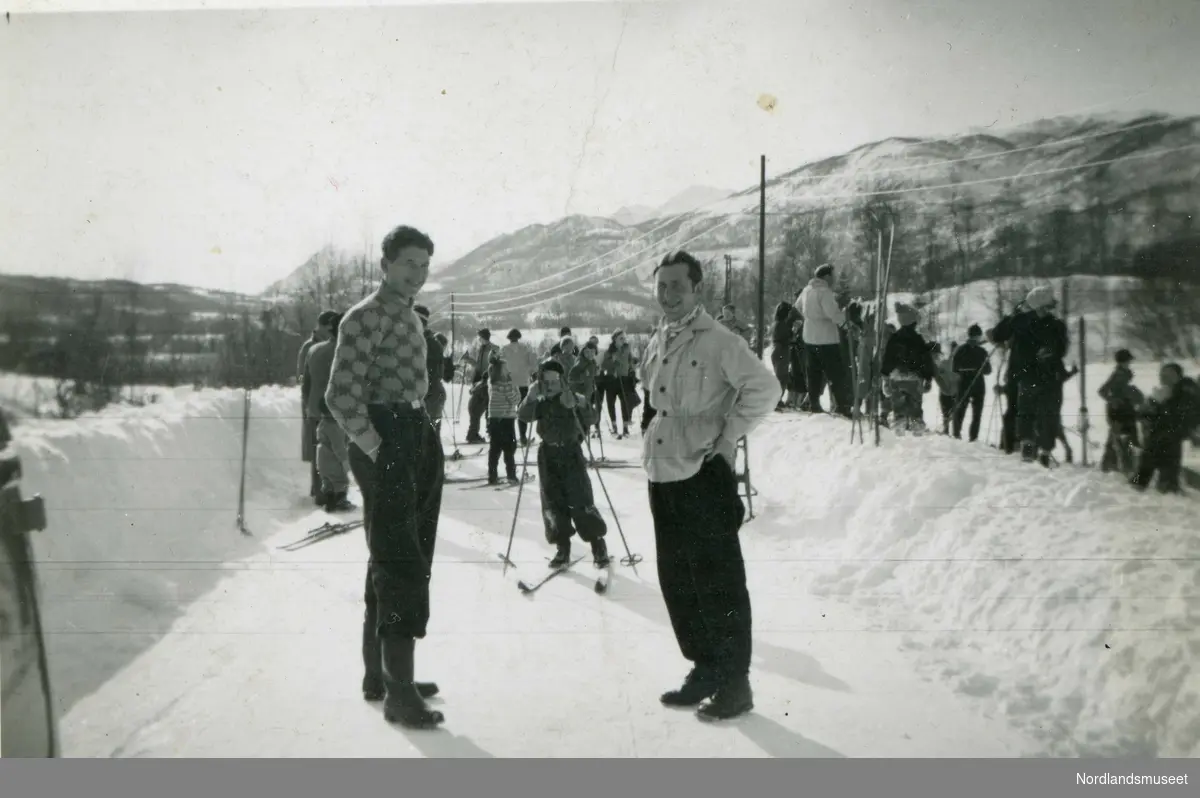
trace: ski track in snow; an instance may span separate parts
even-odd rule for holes
[[[438,681],[447,726],[435,733],[393,729],[360,695],[360,637],[366,552],[361,529],[291,553],[275,549],[325,520],[306,503],[307,466],[299,462],[298,390],[268,389],[255,392],[247,484],[251,539],[235,530],[241,420],[239,392],[182,390],[158,406],[65,424],[27,422],[16,429],[25,464],[25,492],[45,495],[51,528],[35,537],[65,756],[202,757],[954,757],[1104,754],[1199,755],[1200,699],[1190,663],[1200,660],[1199,557],[1192,499],[1137,495],[1095,471],[1031,468],[986,448],[940,438],[884,439],[884,447],[848,445],[849,425],[828,417],[773,416],[750,440],[756,516],[742,531],[755,615],[754,714],[713,726],[657,702],[685,673],[658,590],[644,476],[638,468],[601,471],[632,549],[646,559],[635,569],[615,564],[609,594],[597,597],[589,560],[525,598],[495,556],[506,547],[516,493],[447,485],[435,559],[430,633],[418,647],[418,677]],[[512,556],[521,574],[542,572],[547,555],[535,482],[525,486]],[[604,442],[609,458],[637,462],[640,440]],[[596,483],[614,558],[626,552]],[[447,465],[464,476],[481,476],[486,464],[477,458]]]

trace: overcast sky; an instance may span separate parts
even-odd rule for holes
[[[856,0],[789,0],[770,3],[578,3],[262,11],[15,15],[0,31],[0,271],[93,278],[119,277],[255,292],[288,273],[326,243],[361,250],[399,222],[417,224],[433,235],[443,263],[498,234],[572,213],[607,214],[626,204],[657,204],[692,184],[741,189],[756,184],[760,152],[775,173],[891,135],[950,135],[980,126],[1004,127],[1060,113],[1158,110],[1180,113],[1200,112],[1200,3],[1195,0]],[[755,104],[762,92],[779,98],[773,113]]]

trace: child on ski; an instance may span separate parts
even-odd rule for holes
[[[1148,488],[1156,472],[1158,473],[1158,490],[1163,493],[1179,493],[1184,439],[1196,436],[1196,429],[1200,422],[1200,397],[1195,380],[1184,377],[1181,366],[1170,362],[1160,369],[1160,384],[1148,399],[1141,411],[1147,422],[1146,442],[1131,484],[1140,491]]]
[[[585,397],[587,404],[595,410],[599,407],[596,398],[596,379],[598,371],[597,360],[597,350],[591,347],[590,342],[580,350],[580,355],[574,366],[568,371],[568,383],[570,390]],[[599,429],[599,416],[597,412],[595,427]],[[584,430],[590,434],[590,423]]]
[[[487,377],[490,386],[487,427],[489,440],[488,463],[488,484],[499,484],[498,467],[501,454],[504,460],[507,480],[513,484],[519,483],[519,479],[516,472],[515,453],[517,446],[516,424],[518,407],[521,401],[520,393],[509,372],[505,359],[497,353],[492,354]]]
[[[576,533],[591,546],[594,561],[597,567],[606,567],[610,561],[605,542],[607,527],[594,503],[593,493],[581,444],[584,439],[583,427],[594,422],[594,414],[587,398],[567,388],[562,364],[550,358],[540,365],[537,381],[530,389],[518,412],[518,417],[527,422],[536,422],[536,431],[539,441],[537,460],[539,489],[546,540],[558,548],[550,567],[562,567],[570,563],[571,537]]]
[[[883,356],[880,373],[883,379],[883,394],[890,399],[895,420],[894,429],[899,433],[910,431],[920,434],[925,431],[922,407],[923,394],[931,389],[936,370],[930,346],[916,329],[918,318],[916,310],[902,303],[896,303],[897,318],[901,326],[888,340]]]
[[[1116,366],[1108,379],[1097,392],[1106,403],[1106,416],[1109,433],[1105,445],[1100,468],[1104,473],[1123,465],[1132,470],[1134,450],[1140,446],[1137,411],[1146,398],[1133,383],[1133,373],[1129,364],[1134,359],[1130,350],[1122,349],[1115,353]]]
[[[959,375],[955,372],[953,363],[958,344],[952,342],[949,355],[944,355],[940,343],[934,344],[933,352],[937,358],[936,379],[939,389],[939,403],[942,419],[942,435],[949,435],[955,407],[959,398],[960,384]]]

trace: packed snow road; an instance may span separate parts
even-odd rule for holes
[[[601,471],[632,549],[646,558],[636,569],[618,565],[607,597],[594,594],[589,561],[550,582],[532,598],[523,597],[496,557],[505,548],[517,490],[454,482],[446,487],[433,580],[433,616],[429,637],[419,646],[418,677],[438,681],[442,694],[433,702],[448,716],[444,731],[410,732],[386,725],[377,705],[361,700],[359,640],[366,550],[361,529],[291,553],[276,550],[246,559],[208,595],[191,605],[166,637],[93,695],[77,704],[63,723],[67,755],[91,757],[355,757],[359,756],[594,757],[1015,756],[1035,750],[1033,743],[998,719],[987,719],[944,686],[919,679],[877,619],[859,618],[832,602],[815,601],[805,594],[804,562],[777,556],[755,531],[774,522],[769,514],[756,519],[744,532],[756,620],[753,716],[723,726],[700,723],[689,711],[667,711],[656,698],[685,675],[656,583],[652,538],[643,473],[638,468]],[[523,574],[540,572],[550,551],[542,539],[535,482],[524,490],[513,556]],[[316,514],[272,533],[272,548],[298,536],[314,524]],[[637,442],[608,443],[609,458],[637,462]],[[479,456],[457,463],[458,476],[482,475],[486,463]],[[607,506],[612,554],[625,554]]]

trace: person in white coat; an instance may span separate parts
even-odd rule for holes
[[[803,339],[805,350],[807,385],[811,412],[822,412],[821,401],[827,383],[833,395],[834,412],[850,418],[852,401],[847,365],[842,355],[842,344],[839,330],[846,320],[845,313],[838,305],[832,286],[834,270],[832,264],[824,264],[817,268],[814,277],[800,294],[795,306],[804,318]]]
[[[668,254],[655,270],[656,298],[664,315],[646,348],[637,370],[656,410],[643,438],[643,465],[649,480],[649,500],[654,526],[659,583],[681,654],[695,665],[681,686],[662,695],[665,706],[699,706],[701,719],[720,720],[739,716],[754,707],[749,680],[751,657],[751,607],[739,534],[745,513],[734,468],[736,443],[771,415],[782,389],[772,370],[754,355],[744,340],[715,321],[700,304],[704,271],[696,257],[681,251]]]

